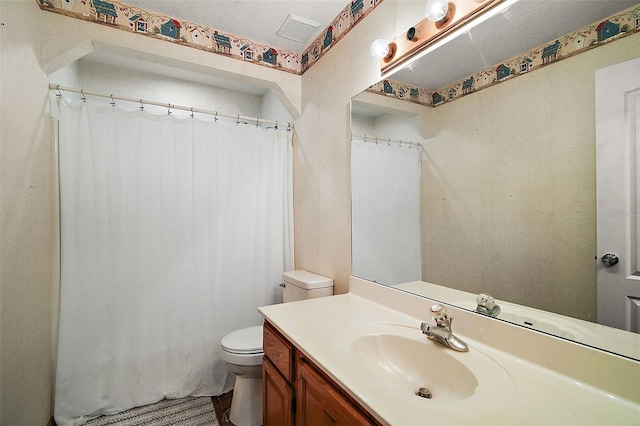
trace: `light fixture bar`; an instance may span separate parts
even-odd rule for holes
[[[507,0],[479,0],[477,1],[461,1],[454,5],[454,1],[449,2],[449,11],[442,21],[434,22],[425,18],[389,44],[395,48],[395,54],[391,57],[383,58],[381,62],[381,74],[387,75],[419,54],[427,47],[437,42],[447,35],[484,14]]]

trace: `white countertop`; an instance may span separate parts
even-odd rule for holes
[[[444,347],[438,348],[465,362],[465,355],[478,351],[499,364],[512,380],[513,388],[488,399],[482,394],[491,388],[491,378],[477,370],[478,384],[475,395],[462,400],[440,402],[435,399],[424,399],[404,391],[398,391],[363,373],[355,358],[349,352],[349,339],[345,336],[362,327],[384,323],[415,327],[417,339],[428,340],[420,333],[419,324],[426,318],[418,318],[393,309],[359,294],[340,295],[264,307],[259,309],[263,316],[298,348],[384,424],[398,425],[447,424],[540,424],[583,425],[592,424],[605,425],[640,424],[640,400],[624,398],[542,365],[493,347],[475,338],[488,332],[480,317],[481,329],[478,336],[456,332],[456,323],[452,324],[454,334],[466,341],[470,349],[470,353],[458,353]],[[528,341],[528,331],[509,324],[500,324],[500,327],[512,327],[503,335],[513,341],[512,332],[520,336],[512,343],[520,348],[532,344],[537,346],[531,350],[541,350],[538,336]],[[629,383],[640,386],[640,363],[630,364],[625,361],[624,366],[632,376]],[[408,305],[430,303],[408,299],[407,311],[412,311]],[[575,359],[575,363],[590,363],[591,357]],[[458,322],[477,317],[467,317],[461,312]],[[548,348],[555,350],[559,342],[551,341]],[[625,394],[635,396],[637,391],[632,389]],[[397,297],[417,297],[409,295],[397,295]],[[469,330],[469,324],[460,330]],[[597,368],[608,368],[602,364]]]

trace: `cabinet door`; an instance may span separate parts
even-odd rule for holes
[[[341,425],[365,425],[378,423],[369,418],[354,405],[316,370],[314,366],[303,359],[298,357],[296,368],[298,372],[296,385],[297,389],[298,404],[296,416],[296,424],[308,426]]]
[[[286,381],[273,364],[268,358],[264,357],[263,360],[263,426],[285,426],[294,424],[293,406],[294,396],[294,389],[292,385]]]

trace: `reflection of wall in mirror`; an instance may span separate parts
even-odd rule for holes
[[[423,280],[475,293],[486,291],[501,299],[590,321],[596,320],[596,280],[595,267],[596,243],[594,71],[598,69],[640,56],[640,34],[633,35],[526,75],[430,110],[428,119],[438,123],[442,130],[436,137],[425,142],[426,158],[422,170]]]
[[[369,117],[353,113],[351,117],[351,128],[353,134],[364,135],[368,135],[370,140],[375,142],[376,137],[381,141],[385,141],[389,138],[399,140],[417,142],[422,142],[423,138],[420,131],[411,119],[390,114],[381,114],[374,117]]]

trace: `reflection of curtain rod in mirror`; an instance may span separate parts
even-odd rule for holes
[[[449,2],[447,12],[441,20],[435,22],[427,17],[413,27],[409,28],[407,32],[397,37],[393,42],[389,43],[390,54],[381,59],[381,71],[383,75],[387,75],[392,71],[406,65],[423,53],[425,49],[441,41],[446,36],[463,27],[465,31],[469,29],[469,25],[488,12],[493,10],[492,14],[499,13],[508,7],[515,0],[458,0]],[[495,7],[502,4],[500,8]]]
[[[408,141],[404,141],[400,139],[382,138],[377,137],[373,136],[362,135],[352,134],[352,140],[357,139],[365,143],[371,143],[375,144],[382,143],[389,145],[393,143],[394,144],[399,144],[402,148],[402,145],[408,145],[409,149],[417,148],[419,151],[422,147],[422,143],[418,142]]]

